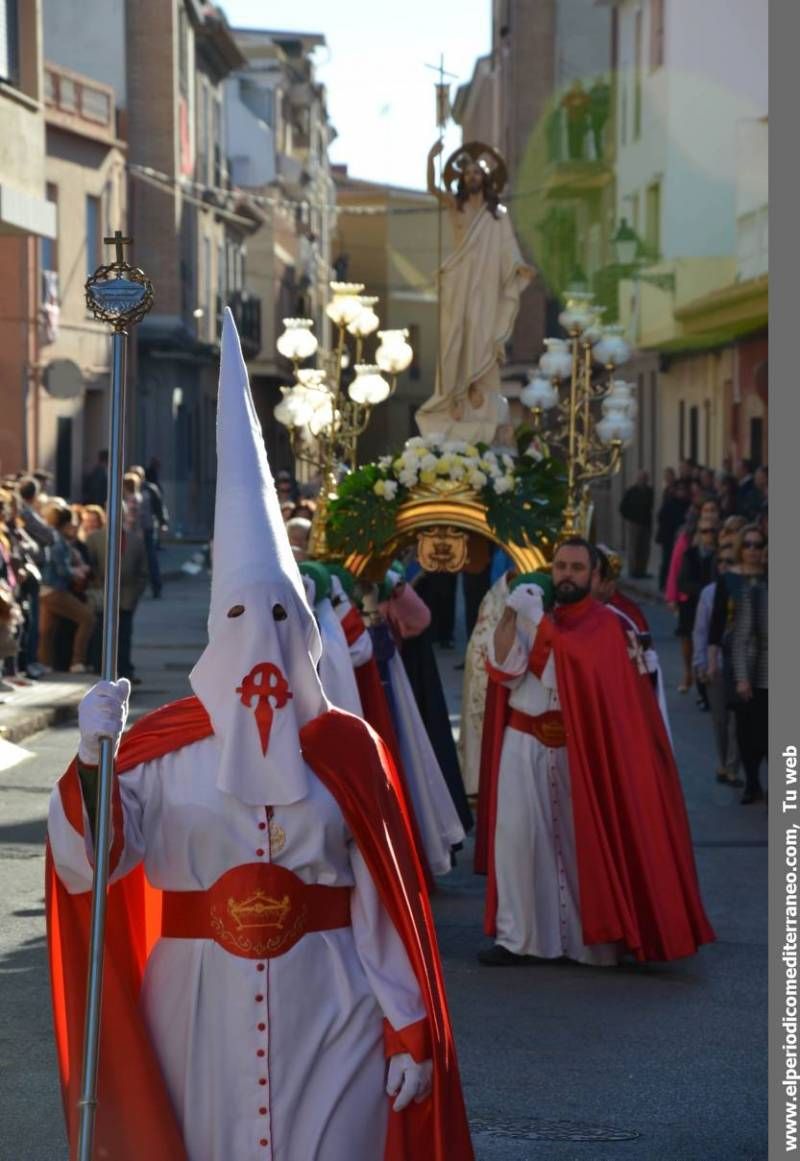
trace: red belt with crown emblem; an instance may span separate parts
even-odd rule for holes
[[[208,890],[188,891],[164,891],[161,934],[166,938],[211,939],[232,954],[247,958],[270,958],[284,954],[307,933],[350,926],[350,906],[351,888],[306,884],[293,872],[278,864],[242,864],[226,872]]]
[[[545,746],[551,748],[559,748],[566,745],[566,732],[564,720],[561,711],[547,711],[539,715],[530,715],[515,709],[511,709],[508,724],[510,728],[526,733],[535,737]]]

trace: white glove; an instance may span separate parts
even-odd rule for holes
[[[331,574],[331,603],[340,621],[345,617],[352,607],[351,603],[338,576]]]
[[[652,648],[644,651],[643,658],[649,674],[652,674],[657,672],[659,666],[658,657],[656,651]]]
[[[507,606],[526,618],[535,626],[539,624],[544,614],[542,589],[536,583],[523,583],[516,587],[507,599]]]
[[[411,1055],[405,1053],[392,1056],[389,1061],[386,1091],[390,1097],[396,1096],[393,1106],[394,1111],[400,1112],[414,1100],[419,1104],[430,1095],[432,1084],[432,1073],[433,1065],[430,1059],[418,1065]]]
[[[128,678],[122,678],[116,682],[99,682],[89,690],[80,703],[79,710],[80,743],[78,753],[79,759],[84,766],[97,766],[100,758],[100,739],[105,736],[113,738],[115,755],[116,754],[127,717],[131,686]]]

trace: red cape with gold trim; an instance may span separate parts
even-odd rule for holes
[[[640,961],[666,961],[694,954],[699,946],[715,939],[700,897],[687,814],[679,776],[658,705],[632,665],[618,617],[588,597],[576,605],[559,607],[540,624],[529,665],[534,674],[541,674],[550,649],[554,649],[558,694],[565,720],[576,843],[582,927],[585,944],[620,942]],[[484,724],[475,871],[488,874],[485,933],[495,935],[497,893],[494,869],[494,843],[500,758],[509,691],[490,679]]]
[[[411,840],[407,810],[386,747],[362,720],[334,709],[307,724],[299,734],[305,759],[336,799],[364,857],[384,906],[402,939],[420,987],[426,1009],[433,1067],[432,1098],[398,1113],[391,1112],[384,1161],[472,1161],[473,1156],[434,929],[422,870]],[[161,893],[150,886],[140,866],[109,889],[108,900],[95,1156],[120,1161],[186,1161],[185,1148],[138,1005],[145,963],[160,931]],[[54,1023],[71,1159],[76,1156],[79,1094],[90,920],[91,893],[70,895],[58,879],[48,847],[46,869],[47,924]],[[198,699],[188,698],[147,715],[125,736],[117,761],[118,774],[209,736],[213,728]],[[58,783],[67,819],[82,834],[83,804],[75,762]],[[395,1050],[410,1051],[400,1032]],[[120,855],[112,846],[112,865]],[[348,754],[346,766],[336,755]]]

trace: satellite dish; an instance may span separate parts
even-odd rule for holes
[[[67,359],[58,359],[49,363],[44,370],[44,386],[51,397],[59,399],[70,399],[79,396],[84,388],[84,381],[79,367],[74,361]]]

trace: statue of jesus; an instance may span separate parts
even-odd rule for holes
[[[491,444],[502,421],[500,369],[518,311],[521,291],[536,272],[521,257],[506,208],[499,204],[499,195],[505,183],[505,165],[495,151],[477,142],[464,145],[446,162],[444,190],[436,182],[434,162],[444,147],[439,140],[428,155],[428,189],[448,211],[455,249],[440,269],[440,350],[434,395],[416,412],[416,422],[422,434]],[[449,191],[454,178],[458,177],[455,195]],[[490,168],[483,156],[491,157],[495,164]]]

